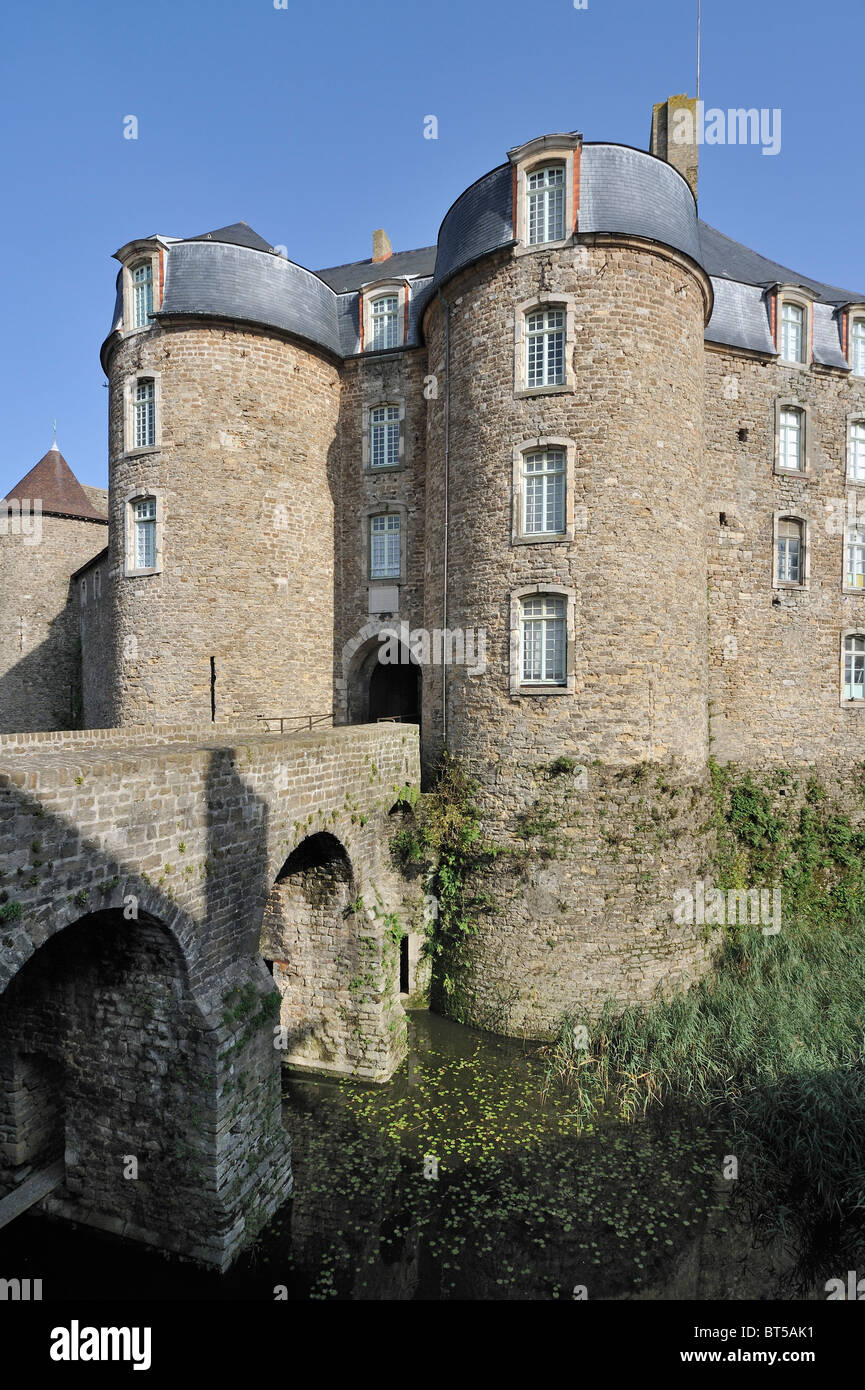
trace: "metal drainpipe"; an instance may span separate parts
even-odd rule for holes
[[[445,309],[445,415],[444,438],[444,542],[443,577],[442,644],[445,640],[444,634],[448,631],[448,567],[449,545],[449,433],[450,411],[449,376],[450,354],[450,304],[438,290],[438,297]],[[443,695],[442,718],[442,727],[443,749],[447,742],[447,663],[443,660],[442,667]]]

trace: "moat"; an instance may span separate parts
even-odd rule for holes
[[[220,1276],[79,1227],[30,1215],[11,1225],[0,1238],[3,1271],[43,1281],[43,1299],[91,1298],[136,1299],[440,1300],[698,1298],[784,1298],[774,1262],[753,1244],[728,1210],[729,1185],[721,1179],[725,1135],[691,1115],[627,1124],[612,1117],[581,1133],[572,1099],[561,1091],[543,1095],[545,1060],[539,1046],[501,1039],[414,1010],[410,1054],[389,1085],[374,1087],[344,1080],[285,1078],[284,1119],[292,1138],[295,1193],[226,1276]]]

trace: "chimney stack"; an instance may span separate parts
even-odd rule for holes
[[[374,263],[384,261],[390,258],[394,252],[390,241],[386,233],[383,229],[378,229],[373,231],[373,248],[372,259]]]
[[[681,94],[672,96],[665,101],[654,105],[652,118],[650,152],[669,163],[681,173],[687,181],[696,199],[697,195],[699,145],[697,128],[698,114],[698,103],[696,99]]]

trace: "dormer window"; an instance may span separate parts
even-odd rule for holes
[[[850,356],[853,375],[865,376],[865,317],[858,317],[853,319],[850,329]]]
[[[153,263],[149,260],[136,265],[131,272],[133,300],[133,328],[149,327],[153,308]]]
[[[564,164],[556,163],[529,172],[526,177],[527,191],[527,240],[530,245],[562,240],[565,235],[565,203],[566,181]]]
[[[399,297],[395,294],[386,294],[373,300],[371,306],[371,339],[369,346],[371,350],[379,350],[396,347],[400,344],[399,325]]]
[[[780,325],[780,354],[782,359],[789,362],[804,363],[804,358],[806,313],[803,306],[784,299],[781,304]]]

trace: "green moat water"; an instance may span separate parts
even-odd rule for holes
[[[374,1088],[345,1080],[285,1079],[285,1121],[293,1139],[295,1194],[228,1274],[222,1277],[66,1223],[25,1216],[0,1236],[3,1274],[43,1279],[43,1298],[269,1299],[282,1287],[290,1300],[574,1299],[584,1287],[589,1299],[729,1297],[779,1297],[770,1272],[728,1217],[721,1171],[726,1148],[724,1134],[685,1116],[626,1124],[611,1117],[582,1134],[571,1101],[564,1092],[543,1097],[544,1060],[537,1046],[496,1038],[416,1010],[411,1018],[411,1053],[389,1085]]]

